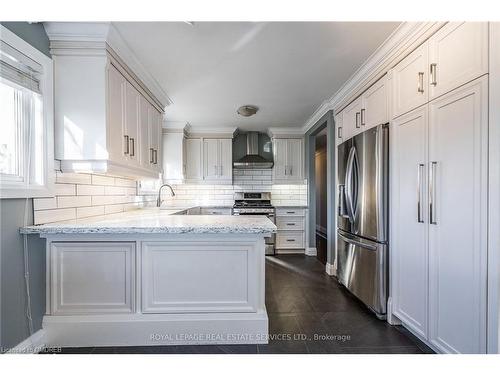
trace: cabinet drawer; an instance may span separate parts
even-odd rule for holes
[[[305,216],[305,209],[301,208],[276,208],[276,216]]]
[[[232,211],[232,209],[230,208],[201,208],[200,213],[202,215],[231,215]]]
[[[290,217],[277,217],[276,222],[276,223],[278,230],[291,230],[295,231],[299,230],[302,231],[304,230],[304,217],[292,216]]]
[[[281,249],[297,249],[304,248],[304,232],[302,231],[292,232],[294,231],[279,231],[276,236],[276,248]]]

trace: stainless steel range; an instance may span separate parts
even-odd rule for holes
[[[270,192],[236,192],[234,196],[235,203],[233,207],[233,215],[265,215],[275,224],[275,208],[271,205]],[[266,255],[275,255],[275,233],[270,237],[266,238]]]

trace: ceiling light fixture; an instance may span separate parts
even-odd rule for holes
[[[237,111],[238,114],[244,117],[249,117],[257,113],[258,109],[258,107],[251,105],[246,105],[239,107]]]

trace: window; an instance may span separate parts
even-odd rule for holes
[[[53,178],[53,154],[52,73],[52,60],[5,28],[1,26],[0,53],[0,198],[14,198],[52,196]]]

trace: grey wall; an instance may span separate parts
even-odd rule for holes
[[[24,216],[25,199],[0,199],[0,349],[5,350],[15,346],[29,336],[28,323],[25,314],[27,308],[24,275],[23,239],[19,232],[19,227],[23,226]],[[30,277],[31,305],[34,331],[40,329],[45,306],[45,254],[44,241],[34,236],[29,236],[28,246]],[[42,24],[31,24],[24,22],[2,22],[1,24],[45,54],[49,56],[49,41]],[[33,200],[28,199],[28,224],[33,225]]]
[[[1,321],[1,349],[7,349],[15,346],[29,336],[28,322],[25,314],[27,305],[25,287],[23,249],[23,239],[19,232],[19,228],[23,226],[24,216],[25,199],[0,199],[0,273],[1,279],[0,283],[1,309],[0,317]],[[28,253],[30,277],[30,289],[33,326],[35,332],[41,328],[41,323],[45,307],[45,254],[44,241],[37,236],[30,235],[28,239]],[[32,199],[28,199],[28,224],[33,224],[33,214]]]
[[[1,22],[0,24],[8,29],[27,42],[40,51],[46,55],[50,57],[49,40],[42,23],[13,22]]]

